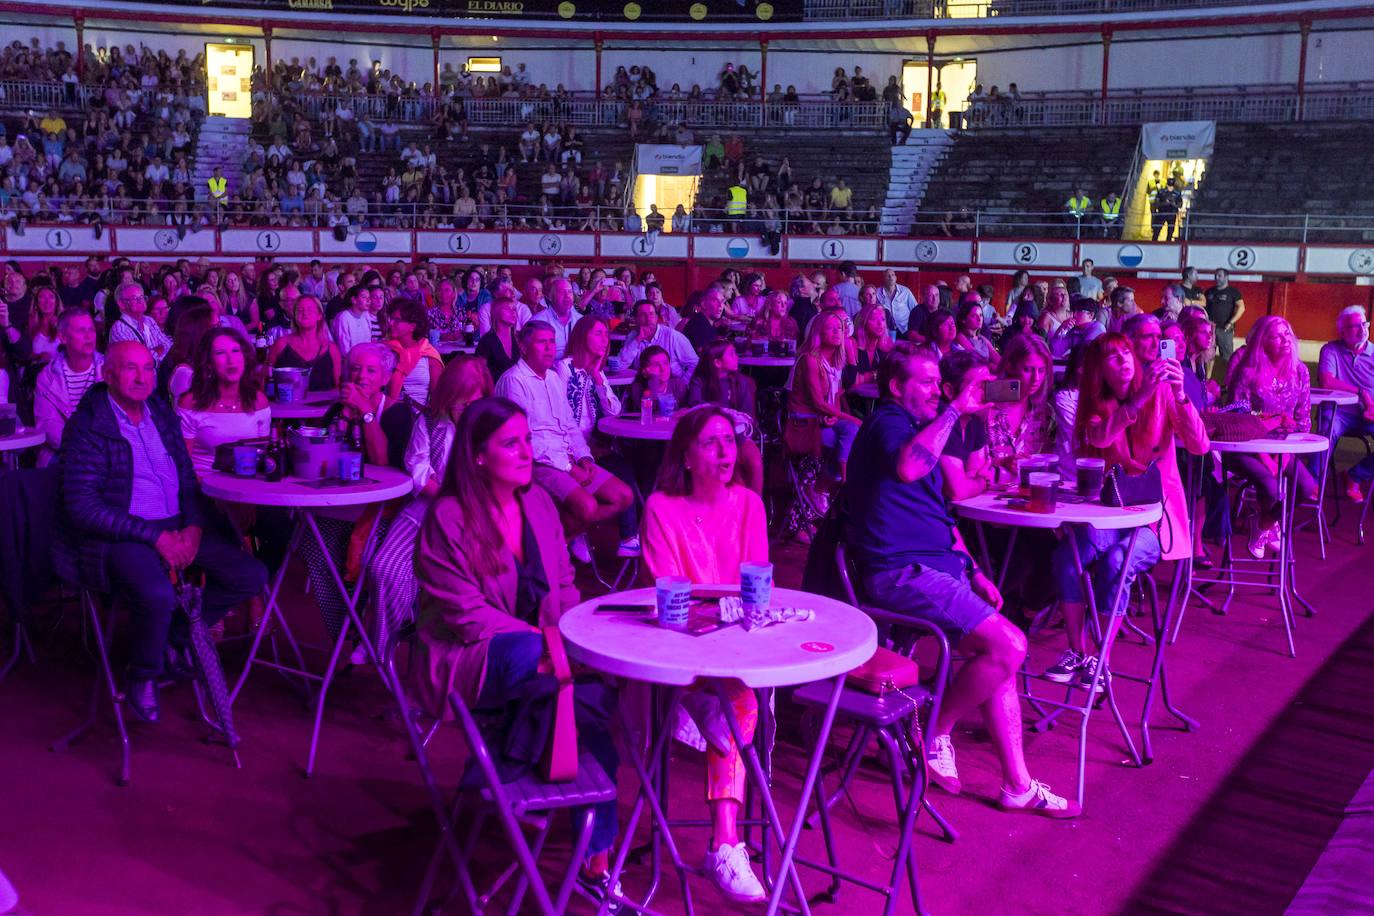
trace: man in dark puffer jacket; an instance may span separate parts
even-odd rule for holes
[[[207,626],[219,620],[231,607],[264,590],[266,569],[222,530],[198,486],[177,418],[166,403],[150,396],[157,381],[151,352],[136,340],[112,344],[104,368],[105,383],[92,386],[65,427],[61,451],[61,501],[54,550],[54,566],[65,581],[119,597],[131,612],[128,702],[137,715],[152,723],[159,718],[157,683],[163,673],[168,649],[183,650],[190,642],[184,617],[173,617],[175,595],[167,571],[194,566],[207,576],[202,608]]]

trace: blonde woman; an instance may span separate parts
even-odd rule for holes
[[[843,312],[831,310],[823,312],[812,320],[795,366],[788,399],[789,438],[794,449],[805,441],[807,451],[815,449],[828,457],[835,481],[842,482],[845,476],[848,457],[860,424],[859,419],[843,409],[840,399],[843,372],[849,364]]]
[[[869,304],[860,311],[855,321],[854,335],[847,340],[848,356],[852,368],[846,372],[846,387],[876,381],[877,369],[884,355],[892,349],[893,342],[888,330],[886,310],[879,304]]]
[[[1007,470],[1014,469],[1016,459],[1053,451],[1056,440],[1056,421],[1050,398],[1052,387],[1052,361],[1048,348],[1042,339],[1034,334],[1019,334],[1008,344],[1002,356],[999,372],[999,378],[1020,381],[1020,396],[1017,401],[994,405],[988,416],[988,440],[994,462]]]

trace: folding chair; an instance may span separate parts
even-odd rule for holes
[[[437,722],[422,736],[395,667],[395,647],[407,640],[404,636],[389,640],[382,661],[382,674],[396,701],[439,826],[440,837],[429,862],[417,896],[414,913],[424,913],[446,856],[455,870],[454,883],[445,903],[461,894],[470,912],[483,912],[513,877],[519,876],[506,912],[511,916],[520,912],[527,892],[533,894],[537,911],[548,916],[564,913],[576,885],[577,874],[591,839],[592,805],[617,798],[617,786],[590,754],[580,751],[577,779],[566,783],[548,783],[532,772],[503,784],[487,744],[470,710],[457,694],[449,695],[450,708],[460,725],[471,756],[451,807],[446,803],[428,758],[427,747],[438,726]],[[572,855],[553,899],[536,865],[558,811],[577,807],[587,808],[576,824]],[[487,817],[494,815],[500,823],[515,858],[485,890],[479,893],[468,865]],[[460,846],[455,832],[465,817],[469,825],[464,843]],[[533,845],[526,841],[523,827],[535,829]]]
[[[918,868],[914,847],[915,822],[923,807],[944,831],[945,840],[953,842],[958,835],[925,798],[927,782],[925,741],[918,748],[910,741],[919,708],[925,707],[931,720],[938,717],[949,675],[950,649],[946,635],[936,625],[888,611],[857,601],[843,543],[836,547],[837,572],[847,600],[875,619],[898,650],[911,655],[919,636],[933,636],[939,648],[933,677],[925,684],[879,697],[847,686],[842,693],[837,715],[850,722],[855,730],[836,769],[843,775],[834,794],[817,793],[817,813],[826,846],[828,865],[798,859],[808,866],[832,875],[831,885],[816,898],[817,902],[836,902],[842,881],[849,881],[886,896],[885,915],[894,913],[900,902],[903,877],[910,887],[914,911],[924,913],[919,891]],[[846,794],[872,738],[885,750],[900,831],[898,847],[887,885],[879,885],[843,872],[839,867],[829,810]],[[801,687],[792,695],[795,702],[814,709],[826,707],[829,699],[827,685],[817,684]]]

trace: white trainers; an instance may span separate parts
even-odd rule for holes
[[[950,736],[946,735],[932,738],[932,747],[927,756],[927,762],[930,780],[951,794],[956,795],[960,794],[962,788],[957,769],[954,752]]]
[[[642,553],[640,539],[637,535],[621,541],[617,553],[618,557],[623,558],[635,558],[641,556]]]
[[[574,560],[584,565],[591,565],[592,559],[589,543],[585,534],[575,537],[569,544],[569,551]]]
[[[1081,809],[1077,803],[1054,794],[1048,785],[1032,779],[1029,787],[1024,793],[1013,794],[1004,785],[1000,792],[998,804],[1002,810],[1012,812],[1021,812],[1058,819],[1079,817]]]
[[[752,870],[746,845],[742,841],[734,845],[722,844],[716,852],[707,852],[704,859],[703,868],[725,896],[738,903],[756,903],[766,899],[764,888]]]

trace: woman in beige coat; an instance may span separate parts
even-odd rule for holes
[[[555,626],[563,612],[579,600],[558,511],[544,490],[531,486],[533,461],[528,420],[517,404],[502,398],[483,398],[466,407],[457,425],[444,483],[421,527],[416,570],[421,590],[417,690],[427,710],[447,717],[449,694],[455,693],[474,710],[497,711],[522,699],[529,682],[538,675],[545,642],[540,627]],[[588,859],[579,875],[580,886],[599,901],[609,891],[608,854],[617,833],[615,801],[596,806]],[[596,758],[613,782],[619,759],[608,726],[608,713],[580,695],[577,702],[579,743]],[[488,743],[499,748],[502,736],[487,734]]]

